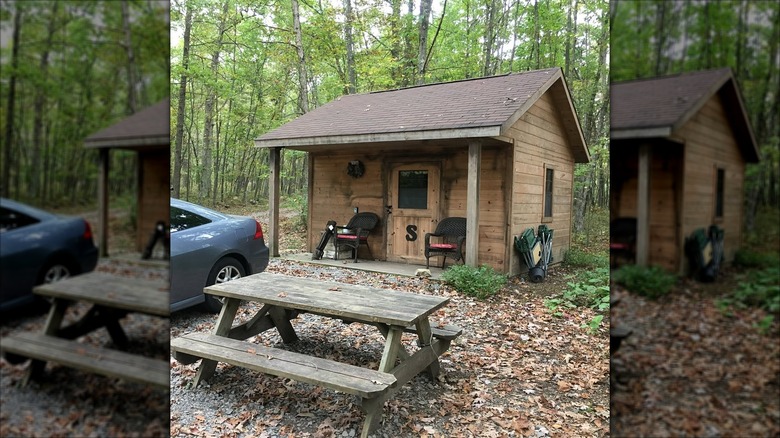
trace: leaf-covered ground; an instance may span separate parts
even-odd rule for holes
[[[450,304],[433,316],[434,321],[461,326],[464,332],[441,359],[443,373],[436,383],[423,376],[416,377],[385,404],[382,426],[376,436],[482,436],[607,436],[609,427],[609,357],[606,326],[593,335],[582,327],[595,315],[591,309],[571,311],[557,318],[543,305],[544,296],[559,292],[565,284],[564,270],[552,271],[545,284],[512,283],[498,295],[483,302],[462,296],[441,283],[417,278],[406,278],[273,260],[268,271],[450,297]],[[221,364],[207,386],[189,387],[198,365],[182,365],[172,359],[171,436],[227,436],[250,437],[273,436],[351,436],[359,432],[363,417],[353,396]],[[302,341],[286,347],[276,333],[265,332],[254,341],[272,346],[296,350],[375,369],[382,354],[383,339],[375,328],[359,324],[349,324],[305,314],[292,322]],[[171,317],[172,336],[212,329],[216,316],[186,310]],[[239,312],[246,319],[256,307],[246,303]],[[403,342],[413,351],[412,337],[407,334]]]
[[[630,326],[634,331],[613,357],[613,389],[611,402],[612,412],[612,435],[616,437],[641,436],[757,437],[780,436],[780,325],[776,320],[765,335],[759,328],[760,322],[767,314],[761,310],[741,310],[729,316],[717,309],[716,301],[736,288],[739,272],[726,271],[714,284],[703,284],[686,280],[678,284],[669,295],[655,301],[648,300],[617,287],[612,292],[621,297],[620,303],[612,309],[612,323]]]

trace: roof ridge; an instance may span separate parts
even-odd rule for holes
[[[660,76],[632,79],[613,83],[612,85],[620,85],[638,83],[638,82],[653,81],[678,78],[686,76],[690,76],[728,70],[729,74],[733,77],[733,71],[729,65],[724,67],[715,68],[704,70],[699,70],[682,72]]]
[[[425,84],[413,85],[405,87],[394,88],[385,90],[381,90],[371,91],[364,94],[376,94],[413,89],[434,86],[481,80],[491,79],[516,75],[523,75],[523,74],[540,72],[552,70],[559,68],[560,67],[551,67],[545,69],[529,70],[521,72],[509,72],[502,74],[472,78],[457,79],[452,81],[440,82]]]

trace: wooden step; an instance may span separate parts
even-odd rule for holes
[[[431,326],[431,332],[434,338],[444,339],[451,341],[455,339],[463,333],[463,329],[459,327],[451,325],[447,325],[445,326]],[[416,326],[409,326],[404,329],[405,332],[410,333],[417,333]]]
[[[81,343],[71,340],[29,332],[22,332],[3,337],[0,341],[0,348],[4,355],[9,354],[45,361],[49,361],[98,374],[161,387],[169,388],[170,365],[166,360],[153,359],[137,355]]]
[[[171,350],[178,353],[218,361],[285,378],[317,385],[366,398],[377,397],[396,385],[396,378],[391,374],[284,350],[218,336],[212,334],[196,332],[171,340]]]

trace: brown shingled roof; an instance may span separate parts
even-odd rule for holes
[[[170,146],[170,105],[168,98],[152,106],[146,108],[118,122],[91,135],[85,139],[85,148],[124,148],[133,149],[166,146]]]
[[[364,142],[487,137],[499,136],[527,110],[535,101],[559,80],[563,87],[554,87],[557,93],[566,95],[561,100],[568,102],[570,108],[562,108],[561,112],[577,155],[587,161],[587,151],[560,67],[541,70],[413,87],[395,90],[343,96],[259,137],[254,143],[260,147],[295,147],[325,144],[347,144]]]
[[[730,112],[735,132],[748,161],[758,161],[758,151],[755,141],[739,90],[730,68],[684,73],[677,75],[615,83],[611,85],[611,116],[610,121],[611,139],[616,140],[636,138],[668,137],[689,120],[715,93],[720,93],[725,102],[726,110]]]

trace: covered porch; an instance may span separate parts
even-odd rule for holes
[[[406,263],[376,260],[372,260],[360,259],[359,263],[354,263],[352,259],[344,259],[336,260],[324,257],[318,260],[312,260],[312,253],[283,254],[279,256],[280,259],[304,263],[308,263],[325,267],[335,267],[376,273],[411,277],[415,277],[418,269],[424,269],[424,266],[414,265]],[[429,269],[431,275],[429,279],[436,280],[441,280],[441,275],[445,270],[431,265]]]

